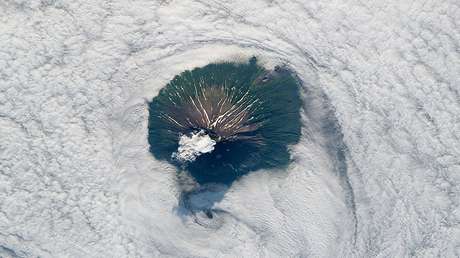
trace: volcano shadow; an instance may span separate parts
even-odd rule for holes
[[[183,191],[180,197],[179,214],[186,214],[190,212],[196,213],[201,211],[205,213],[207,217],[211,217],[210,213],[211,213],[214,208],[214,204],[220,202],[224,197],[228,189],[228,187],[222,184],[215,184],[214,183],[210,184],[202,185],[196,188],[191,191]]]

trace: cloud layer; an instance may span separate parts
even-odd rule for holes
[[[344,1],[64,1],[13,0],[0,2],[0,212],[0,256],[13,257],[284,257],[458,257],[460,242],[460,138],[460,100],[459,7],[455,0],[406,2],[393,0],[380,2]],[[259,171],[241,179],[222,195],[219,187],[193,191],[191,197],[183,199],[183,189],[188,179],[178,178],[173,167],[152,157],[148,151],[146,103],[175,75],[184,70],[225,59],[245,59],[254,54],[268,67],[284,63],[294,70],[303,84],[303,138],[291,150],[294,163],[285,171]],[[210,200],[216,213],[211,220],[201,213],[187,214],[179,204],[188,199],[193,207],[200,200]]]

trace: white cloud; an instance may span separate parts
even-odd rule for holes
[[[460,205],[459,74],[460,69],[458,9],[454,1],[326,1],[245,1],[123,1],[50,1],[23,0],[0,3],[0,256],[38,257],[353,257],[460,257]],[[284,171],[253,173],[234,184],[214,207],[221,211],[215,215],[220,227],[207,228],[197,224],[194,216],[181,216],[177,210],[181,189],[177,186],[175,169],[168,164],[153,159],[146,140],[148,112],[144,106],[172,77],[185,69],[228,58],[235,59],[256,53],[264,64],[286,63],[295,70],[308,89],[303,98],[311,104],[304,114],[304,134],[300,143],[292,148],[294,163]],[[334,133],[334,124],[325,123],[328,116],[337,117],[341,130]],[[323,93],[330,102],[331,113],[325,112]],[[211,150],[209,138],[203,148]],[[344,150],[342,157],[335,152]]]
[[[216,143],[213,139],[203,131],[198,131],[200,132],[192,133],[190,136],[186,135],[182,135],[179,140],[179,146],[177,152],[174,152],[171,156],[181,162],[193,162],[196,158],[202,154],[212,152]]]

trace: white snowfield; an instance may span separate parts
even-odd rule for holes
[[[458,0],[410,1],[307,0],[303,1],[253,0],[152,1],[148,0],[2,0],[0,4],[0,257],[448,257],[460,257],[460,5]],[[267,68],[284,63],[296,72],[303,84],[303,135],[300,143],[292,147],[293,164],[283,171],[258,171],[245,176],[228,188],[215,185],[194,189],[193,183],[184,195],[184,179],[177,176],[173,166],[152,158],[147,140],[148,101],[175,75],[184,70],[222,60],[247,60],[253,54]]]

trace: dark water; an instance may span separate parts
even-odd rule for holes
[[[298,82],[290,71],[277,66],[274,70],[268,70],[258,65],[256,58],[251,58],[248,63],[224,63],[212,64],[189,71],[185,71],[171,80],[149,104],[149,131],[148,138],[151,153],[158,159],[165,160],[177,166],[179,170],[187,170],[199,184],[212,183],[223,183],[229,185],[241,176],[255,170],[266,168],[279,168],[288,165],[290,161],[290,156],[287,146],[299,142],[301,130],[300,114],[301,102]],[[185,110],[188,99],[197,97],[200,87],[220,87],[229,93],[233,103],[237,103],[245,95],[250,97],[252,102],[258,104],[248,107],[251,118],[245,124],[257,123],[257,129],[247,132],[240,133],[232,140],[217,141],[214,151],[200,155],[194,162],[186,163],[179,163],[170,156],[177,150],[180,136],[202,129],[206,131],[210,129],[196,126],[179,126],[175,123],[165,118],[165,113],[178,121],[186,121],[187,117],[180,117],[188,112],[181,112],[181,108]]]

